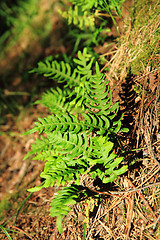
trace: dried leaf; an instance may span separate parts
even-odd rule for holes
[[[149,76],[149,88],[151,89],[152,93],[154,93],[156,86],[157,88],[157,83],[155,77],[153,73],[150,73]]]

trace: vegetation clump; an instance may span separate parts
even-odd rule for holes
[[[105,79],[105,75],[100,72],[100,68],[98,62],[94,64],[94,58],[85,47],[82,51],[78,50],[78,57],[73,59],[75,64],[66,63],[62,61],[59,63],[49,57],[44,62],[40,62],[37,68],[32,71],[55,80],[59,83],[63,83],[65,91],[59,89],[50,91],[44,94],[41,101],[37,101],[43,104],[51,110],[51,115],[36,122],[36,126],[27,133],[39,132],[42,136],[38,139],[32,147],[31,152],[27,154],[26,158],[31,154],[36,154],[35,159],[46,161],[44,171],[40,174],[44,180],[43,185],[29,190],[32,191],[37,191],[44,187],[54,186],[55,182],[57,186],[61,185],[64,186],[55,197],[52,202],[50,211],[52,216],[56,216],[59,232],[62,232],[62,219],[70,210],[69,205],[75,203],[83,197],[89,196],[88,189],[81,183],[81,176],[86,175],[93,180],[97,178],[101,179],[102,183],[106,183],[113,182],[117,176],[126,172],[127,166],[119,166],[124,157],[118,157],[114,152],[114,140],[119,131],[128,131],[121,127],[121,120],[122,116],[118,116],[119,108],[118,102],[112,105],[112,94]],[[102,30],[102,27],[96,29],[95,21],[92,10],[102,11],[107,9],[113,19],[111,11],[114,7],[119,15],[121,4],[117,1],[92,1],[88,2],[84,1],[78,2],[73,0],[74,8],[69,8],[68,12],[61,12],[62,16],[68,19],[68,25],[72,24],[80,29],[80,34],[86,37],[86,31],[97,32],[95,38],[99,39],[99,34]],[[80,42],[76,42],[73,51],[78,47]],[[74,27],[70,32],[74,33]],[[87,47],[90,46],[87,40]],[[74,65],[74,70],[70,67]],[[90,37],[94,38],[91,33]],[[46,137],[42,134],[45,133]]]
[[[70,210],[69,205],[75,203],[83,197],[89,196],[89,191],[84,184],[80,184],[81,180],[81,176],[86,175],[93,180],[97,178],[101,179],[102,183],[106,183],[113,182],[117,176],[126,172],[127,166],[118,167],[124,157],[118,157],[114,152],[114,140],[118,132],[128,130],[121,127],[121,120],[122,116],[118,117],[119,106],[118,102],[112,106],[112,95],[105,79],[105,75],[101,73],[97,61],[95,65],[95,74],[92,73],[94,57],[87,53],[86,47],[83,52],[79,51],[78,56],[74,61],[77,67],[72,71],[68,63],[47,60],[39,63],[38,67],[32,71],[41,74],[52,79],[57,79],[58,82],[64,84],[64,88],[68,88],[68,92],[58,89],[49,91],[43,95],[42,100],[37,102],[43,104],[51,110],[52,114],[44,118],[40,118],[35,127],[27,133],[31,133],[38,132],[42,135],[32,146],[32,150],[27,154],[26,158],[33,153],[37,155],[33,158],[46,161],[44,170],[40,175],[44,180],[43,185],[29,190],[32,191],[38,191],[44,187],[55,186],[53,184],[65,186],[58,193],[52,201],[50,211],[52,216],[57,216],[57,224],[60,232],[62,232],[62,219]],[[45,133],[46,137],[42,136]]]

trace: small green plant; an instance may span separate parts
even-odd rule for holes
[[[112,19],[114,24],[117,25],[117,24],[113,16],[113,11],[118,15],[120,16],[121,11],[124,0],[96,1],[98,0],[90,1],[83,0],[79,1],[75,0],[69,0],[72,2],[72,6],[69,7],[67,11],[65,11],[59,10],[59,12],[63,18],[67,20],[68,28],[68,35],[67,33],[68,38],[71,38],[75,40],[74,45],[73,52],[75,53],[79,49],[83,48],[84,46],[91,47],[100,44],[105,41],[106,37],[107,39],[107,34],[106,34],[109,30],[110,29],[106,28],[107,22],[107,18],[109,15]]]
[[[91,179],[100,178],[103,183],[113,182],[117,176],[126,172],[127,166],[118,166],[123,161],[123,157],[118,157],[114,152],[114,141],[119,131],[127,131],[121,127],[121,120],[122,116],[118,117],[119,106],[118,102],[112,105],[112,94],[110,90],[104,74],[100,72],[99,66],[92,55],[87,53],[87,49],[85,47],[83,52],[78,51],[78,56],[73,60],[76,65],[73,71],[68,63],[63,62],[58,62],[48,57],[45,61],[39,63],[37,68],[31,71],[58,81],[58,83],[63,83],[64,91],[57,87],[57,91],[53,89],[43,94],[42,99],[36,102],[43,104],[51,111],[51,115],[43,118],[39,118],[34,128],[24,134],[30,134],[35,132],[39,132],[40,136],[32,146],[31,151],[26,155],[25,159],[32,155],[36,155],[32,158],[45,161],[44,171],[39,175],[45,180],[41,185],[28,190],[31,191],[37,191],[44,187],[46,188],[55,184],[63,187],[54,198],[51,204],[50,215],[57,218],[57,225],[60,233],[62,230],[62,219],[72,209],[68,206],[80,201],[84,197],[89,196],[89,189],[80,182],[81,176],[86,175]]]

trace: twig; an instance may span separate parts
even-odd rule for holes
[[[97,219],[99,213],[101,206],[100,204],[96,214],[94,221],[91,226],[91,228],[86,238],[86,240],[88,240],[90,235],[91,235],[92,228],[94,225],[96,221],[97,220],[100,218]]]
[[[117,239],[114,235],[110,228],[106,226],[105,225],[103,222],[98,219],[98,221],[107,232],[108,233],[113,237],[111,238]]]
[[[128,199],[128,203],[126,202],[127,215],[126,220],[126,225],[124,233],[125,233],[125,240],[128,240],[129,238],[129,236],[131,228],[131,224],[133,216],[133,212],[134,200],[133,196],[135,195],[131,194],[133,195],[129,194]],[[127,202],[127,199],[126,200]]]
[[[156,227],[160,219],[160,214],[159,216],[154,224],[153,229],[155,232],[156,228]]]
[[[154,213],[148,202],[143,195],[143,194],[140,193],[140,189],[139,191],[139,195],[140,197],[148,207],[152,214],[154,215]],[[126,177],[124,178],[127,179],[127,180],[133,188],[136,188],[132,182]]]
[[[144,77],[149,75],[149,74],[157,71],[157,69],[155,69],[141,76],[136,78],[135,81],[136,81]]]
[[[160,169],[160,164],[158,160],[155,158],[152,147],[151,136],[150,138],[151,133],[150,133],[148,124],[145,118],[145,127],[144,125],[145,131],[144,132],[145,136],[145,140],[148,147],[148,149],[150,156],[155,162],[158,166]]]
[[[153,186],[160,185],[160,182],[155,183],[151,184],[150,184],[140,188],[137,188],[133,185],[135,189],[130,189],[126,191],[113,191],[103,192],[93,189],[90,188],[86,182],[86,184],[87,188],[92,191],[99,194],[110,195],[120,196],[119,195],[119,194],[123,194],[130,193],[138,191],[141,191],[142,189],[149,188]]]
[[[34,240],[30,235],[21,229],[15,226],[11,226],[14,228],[24,233],[29,239]]]
[[[160,182],[155,183],[151,184],[150,184],[140,188],[130,189],[126,191],[119,191],[115,192],[111,191],[108,192],[114,195],[117,194],[115,195],[122,194],[129,193],[143,190],[144,189],[149,188],[153,186],[160,185]]]

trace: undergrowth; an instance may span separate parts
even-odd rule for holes
[[[50,61],[48,59],[44,62],[40,62],[37,68],[32,71],[57,80],[60,83],[64,83],[64,90],[57,88],[57,90],[52,89],[42,95],[42,99],[37,102],[49,108],[52,114],[44,118],[39,118],[39,121],[35,123],[35,127],[25,134],[30,134],[35,132],[39,132],[40,136],[32,146],[31,151],[26,155],[25,159],[31,155],[36,154],[33,159],[46,161],[44,170],[40,175],[44,180],[43,184],[30,190],[31,191],[37,191],[44,187],[54,186],[55,183],[58,186],[64,186],[55,197],[52,202],[50,211],[52,217],[57,216],[57,224],[60,232],[62,232],[62,219],[70,210],[69,205],[73,204],[80,200],[82,197],[89,196],[89,190],[80,182],[81,176],[87,175],[91,179],[100,178],[103,183],[113,182],[117,176],[126,172],[127,166],[118,167],[123,160],[123,157],[117,156],[114,151],[114,141],[118,132],[128,130],[121,127],[121,120],[122,116],[118,117],[119,106],[118,102],[112,106],[112,94],[105,79],[105,75],[101,73],[97,61],[94,65],[94,57],[87,53],[86,47],[83,52],[79,51],[78,57],[73,60],[78,66],[72,71],[70,65],[64,62]],[[92,72],[95,67],[95,74]]]
[[[62,189],[54,197],[51,204],[50,213],[51,217],[57,217],[57,225],[60,233],[63,231],[62,226],[63,217],[71,210],[71,205],[83,199],[95,194],[85,185],[84,178],[90,179],[93,181],[98,178],[102,181],[102,184],[113,182],[115,178],[127,171],[127,167],[122,156],[117,156],[115,148],[115,141],[119,132],[125,132],[129,130],[124,128],[123,129],[121,120],[124,114],[119,115],[119,103],[112,105],[112,94],[105,76],[100,70],[100,66],[93,56],[94,54],[90,49],[85,47],[82,51],[78,51],[77,55],[72,62],[67,63],[63,61],[59,62],[55,60],[51,57],[47,57],[43,62],[39,62],[37,67],[30,72],[34,73],[41,74],[57,81],[57,83],[63,85],[63,89],[59,88],[50,90],[43,94],[42,99],[35,102],[43,105],[50,109],[51,114],[47,117],[38,119],[39,121],[35,123],[35,127],[25,134],[31,134],[35,132],[39,132],[40,136],[31,147],[31,151],[26,155],[25,159],[34,154],[33,159],[45,161],[45,166],[43,171],[40,175],[44,180],[42,184],[29,190],[30,192],[38,191],[42,188],[57,185]],[[119,15],[120,13],[120,4],[124,1],[72,1],[75,6],[69,8],[68,12],[61,12],[62,16],[67,18],[68,24],[72,24],[83,32],[84,40],[87,31],[98,32],[102,32],[102,25],[96,27],[93,12],[107,10],[113,18],[111,11],[114,7]],[[74,51],[78,48],[79,43],[76,43],[73,50]],[[85,45],[90,46],[89,41],[85,41]],[[74,28],[71,32],[74,33]]]
[[[91,52],[93,52],[93,47],[103,43],[107,38],[107,33],[111,30],[107,27],[109,16],[113,21],[113,22],[117,27],[117,24],[115,20],[114,15],[115,14],[119,16],[121,15],[122,4],[125,0],[112,0],[108,1],[104,0],[100,1],[95,0],[93,1],[88,1],[82,0],[80,1],[72,0],[69,1],[72,2],[72,6],[68,7],[68,10],[65,11],[59,10],[60,15],[65,19],[68,25],[68,32],[65,38],[69,40],[73,45],[72,53],[76,53],[78,50],[82,50],[86,46],[91,49]],[[118,27],[117,30],[118,32]]]

